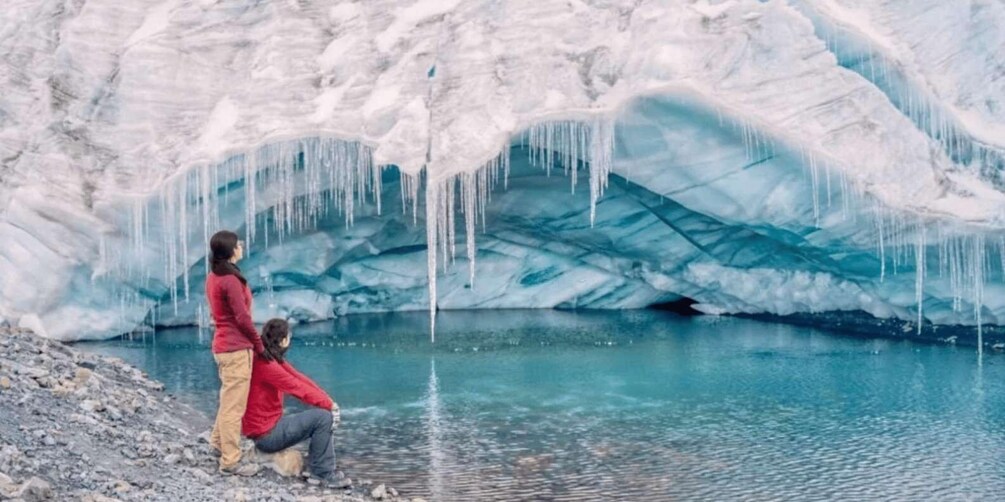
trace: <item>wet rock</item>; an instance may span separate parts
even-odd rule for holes
[[[387,490],[385,484],[380,484],[370,492],[371,497],[378,500],[383,500],[387,495]]]
[[[393,498],[397,498],[399,494],[398,494],[397,490],[392,487],[388,487],[387,489],[387,493]]]

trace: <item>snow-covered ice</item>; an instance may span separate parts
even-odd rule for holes
[[[256,291],[256,316],[284,315],[307,320],[356,311],[430,308],[430,294],[439,308],[546,307],[634,308],[688,296],[709,313],[863,310],[877,316],[955,324],[997,323],[1005,311],[1000,289],[1005,271],[1005,162],[1005,5],[998,1],[756,0],[534,0],[219,2],[180,0],[7,0],[0,21],[0,317],[30,321],[58,339],[103,338],[146,323],[190,323],[199,318],[206,237],[218,228],[239,228],[253,244],[245,269]]]

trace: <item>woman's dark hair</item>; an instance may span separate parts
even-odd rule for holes
[[[239,268],[229,260],[234,256],[234,253],[239,241],[237,234],[230,231],[224,230],[215,233],[210,240],[210,249],[211,271],[218,276],[235,275],[242,283],[246,285],[247,281],[241,273]]]
[[[266,322],[263,328],[261,337],[264,345],[264,351],[261,356],[268,361],[275,361],[283,364],[288,346],[285,348],[281,346],[282,341],[289,335],[289,324],[286,320],[275,318]]]

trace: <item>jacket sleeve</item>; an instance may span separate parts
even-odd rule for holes
[[[267,363],[261,366],[267,382],[283,393],[291,395],[306,404],[325,409],[330,409],[333,403],[330,397],[323,391],[315,386],[307,384],[291,373],[281,364]]]
[[[223,282],[224,286],[224,293],[228,306],[233,313],[235,318],[235,322],[240,332],[248,338],[252,343],[256,354],[260,354],[264,352],[264,346],[260,336],[255,327],[249,310],[244,298],[244,286],[237,277],[232,275],[227,277]]]
[[[319,392],[327,394],[323,389],[312,380],[308,377],[296,370],[289,362],[285,361],[282,364],[285,369],[290,373],[299,379],[303,384],[308,385],[314,388]]]

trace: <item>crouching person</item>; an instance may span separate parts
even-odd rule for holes
[[[275,453],[305,441],[309,441],[309,463],[311,474],[328,487],[341,488],[349,485],[350,481],[336,473],[332,432],[339,420],[339,408],[328,394],[310,379],[296,370],[284,357],[291,344],[291,334],[289,324],[283,319],[272,319],[265,324],[262,333],[264,351],[254,359],[247,407],[242,424],[243,434],[253,440],[257,448],[266,453]],[[283,416],[283,398],[288,393],[313,408],[299,413]]]

